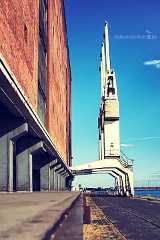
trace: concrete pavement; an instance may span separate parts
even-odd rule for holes
[[[51,231],[64,213],[71,205],[75,199],[79,196],[79,192],[61,192],[35,192],[31,193],[27,192],[21,193],[15,192],[17,193],[0,193],[0,240],[6,239],[11,240],[22,240],[20,239],[26,240],[30,239],[34,240],[45,239],[44,237],[47,236],[47,232]]]
[[[149,201],[144,201],[139,199],[119,197],[92,197],[94,202],[103,212],[106,216],[118,229],[128,240],[149,240],[153,239],[156,240],[160,240],[160,203]]]

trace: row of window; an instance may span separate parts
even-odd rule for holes
[[[46,118],[47,100],[46,102],[47,94],[47,0],[40,0],[39,13],[39,47],[38,66],[38,114],[43,124],[46,125]],[[67,150],[69,150],[69,157],[71,153],[71,140],[70,138],[69,147],[67,142]],[[67,135],[71,135],[70,134],[69,130],[66,125],[66,131]],[[68,93],[68,88],[67,83],[65,89]],[[57,51],[57,55],[59,55],[60,54],[58,48]],[[66,100],[68,103],[68,95],[66,95]],[[60,132],[62,132],[62,126],[60,126]],[[66,69],[66,80],[67,78],[67,67]],[[60,94],[59,99],[61,102],[61,96]],[[67,108],[68,106],[66,104],[66,111],[67,113]],[[60,72],[62,67],[60,64]],[[58,15],[57,17],[57,24],[58,22]],[[61,36],[60,38],[60,43],[61,41]],[[57,124],[58,122],[58,117],[57,119]],[[53,27],[53,31],[54,33],[54,29]]]
[[[45,122],[46,116],[46,100],[47,72],[47,0],[40,0],[39,13],[39,48],[38,67],[38,114],[41,120],[44,125],[47,123]]]

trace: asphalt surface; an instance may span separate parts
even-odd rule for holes
[[[150,201],[146,201],[138,199],[129,198],[121,197],[92,197],[93,201],[95,202],[97,206],[101,208],[103,212],[106,216],[118,229],[128,240],[160,240],[160,203]]]
[[[63,214],[65,214],[66,210],[69,209],[74,200],[79,196],[78,192],[64,192],[38,192],[28,193],[30,192],[22,193],[18,192],[14,193],[0,193],[0,240],[30,240],[28,239],[34,240],[51,239],[47,237],[59,220]]]

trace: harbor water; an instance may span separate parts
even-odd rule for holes
[[[150,190],[147,189],[143,190],[135,190],[135,196],[141,197],[145,197],[146,196],[155,198],[160,199],[160,190]]]

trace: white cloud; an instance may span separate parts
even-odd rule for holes
[[[136,147],[132,144],[121,144],[121,147],[128,148]]]
[[[153,33],[149,30],[147,29],[144,31],[148,34],[152,34]]]
[[[152,178],[155,180],[156,180],[160,181],[160,173],[158,174],[159,173],[155,174],[152,174],[151,177]]]
[[[154,140],[156,140],[160,139],[160,136],[150,136],[148,137],[136,138],[132,138],[132,140],[141,141]]]
[[[152,173],[152,176],[157,177],[155,176],[159,176],[160,178],[160,171],[155,171],[157,172]]]
[[[148,61],[145,61],[144,64],[145,65],[149,66],[150,65],[154,66],[159,69],[160,69],[160,60],[152,60]]]

